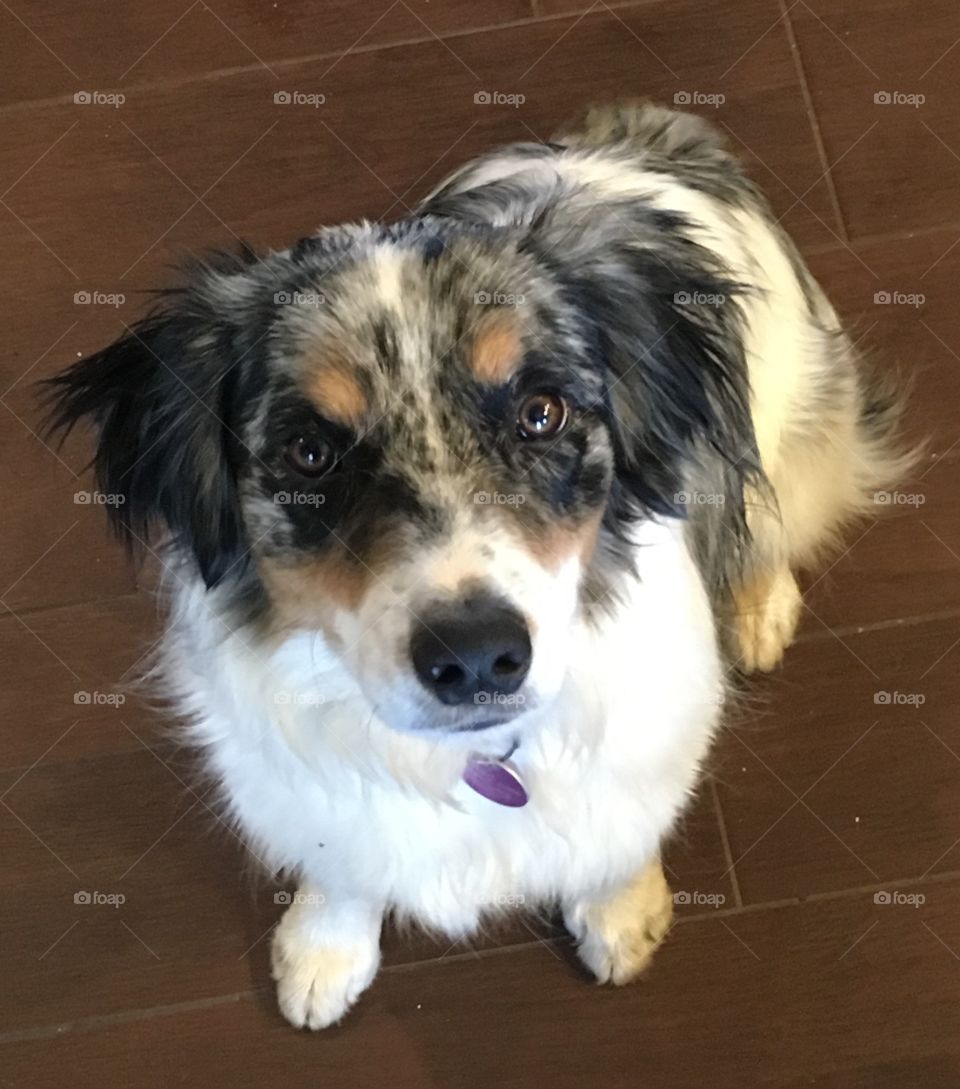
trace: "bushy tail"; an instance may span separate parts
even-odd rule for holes
[[[700,116],[678,111],[642,100],[635,100],[609,105],[592,107],[578,120],[563,129],[553,137],[555,142],[575,147],[596,147],[627,143],[670,157],[730,158],[721,132]]]

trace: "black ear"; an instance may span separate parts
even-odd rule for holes
[[[749,380],[742,342],[737,285],[696,264],[665,266],[649,253],[623,253],[622,275],[597,294],[593,311],[606,358],[611,417],[617,442],[618,481],[644,508],[655,513],[685,517],[683,495],[693,479],[722,475],[733,491],[727,498],[740,507],[744,480],[758,472],[759,462],[749,404]]]
[[[163,306],[134,327],[119,341],[63,371],[45,384],[50,404],[49,429],[67,434],[82,417],[91,420],[100,432],[94,462],[99,491],[119,498],[107,507],[112,525],[127,545],[136,548],[158,524],[166,524],[177,548],[193,556],[208,588],[242,572],[247,554],[235,475],[244,453],[235,432],[238,385],[244,377],[232,356],[230,332],[198,295],[185,291],[169,293]]]
[[[734,493],[728,497],[735,508],[741,509],[743,481],[760,470],[749,404],[749,380],[743,348],[741,298],[744,288],[732,280],[712,253],[690,240],[688,224],[679,216],[648,209],[634,202],[570,226],[546,225],[555,266],[562,253],[563,276],[572,304],[585,316],[606,375],[607,407],[615,442],[618,513],[627,516],[630,506],[655,514],[685,517],[682,495],[699,470],[724,479]]]

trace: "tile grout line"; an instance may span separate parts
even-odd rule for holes
[[[914,616],[888,618],[859,625],[853,624],[846,626],[832,626],[829,630],[817,629],[798,634],[793,645],[799,646],[828,641],[834,635],[847,637],[898,628],[916,627],[924,624],[953,619],[960,615],[960,606],[955,606],[948,609]]]
[[[585,17],[600,17],[605,10],[602,6],[593,11],[588,5],[582,9],[527,16],[494,24],[457,28],[441,32],[328,51],[268,59],[273,68],[291,68],[324,60],[331,60],[445,41],[568,20],[580,21]],[[157,91],[233,77],[245,73],[262,71],[266,65],[259,61],[255,63],[234,65],[200,72],[186,73],[172,78],[117,85],[132,93]],[[0,115],[58,104],[73,103],[73,91],[64,92],[40,98],[0,104]],[[654,0],[623,0],[608,5],[615,10],[649,6]]]
[[[865,624],[834,628],[829,631],[816,630],[799,634],[793,646],[809,645],[828,641],[834,632],[846,638],[899,628],[917,627],[960,617],[960,605],[948,609],[909,617],[889,618]],[[136,745],[129,748],[117,748],[45,762],[47,767],[64,767],[96,760],[107,760],[137,751]],[[40,606],[31,611],[30,615],[85,607],[103,602],[111,605],[150,594],[142,590],[89,601],[64,605]],[[710,781],[714,806],[718,818],[726,863],[731,866],[729,842],[725,819],[715,781]],[[0,775],[11,775],[31,767],[29,763],[0,765]],[[738,903],[742,903],[736,877],[731,869],[734,890]],[[12,614],[0,613],[0,622],[14,619]],[[184,746],[174,738],[171,743],[179,752]],[[168,739],[165,733],[155,739],[162,744]]]
[[[116,593],[104,593],[84,599],[73,601],[55,602],[17,608],[17,614],[26,617],[72,609],[79,609],[104,605],[110,605],[145,596],[149,597],[149,592],[139,588],[136,587]],[[0,607],[0,622],[15,619],[14,613],[5,607]]]
[[[712,911],[683,914],[675,919],[675,923],[698,922],[720,918],[728,918],[791,907],[801,907],[809,903],[826,903],[854,898],[865,894],[893,890],[899,891],[907,888],[922,887],[933,884],[942,884],[960,879],[960,870],[955,869],[939,873],[872,883],[867,885],[825,890],[800,897],[790,897],[779,900],[766,900],[755,903],[746,903],[740,908],[720,908]]]
[[[123,1024],[196,1011],[202,1011],[245,1002],[268,990],[266,986],[197,999],[80,1018],[65,1022],[23,1028],[0,1033],[0,1046],[39,1039],[58,1038],[73,1032],[91,1032]],[[546,943],[553,944],[565,939],[557,938],[539,939],[532,941],[435,957],[389,965],[381,969],[379,974],[396,974],[426,966],[507,954],[517,951],[534,949]]]
[[[735,906],[740,909],[744,906],[729,839],[726,822],[718,792],[716,780],[711,777],[709,784],[712,796],[714,809],[719,828],[725,864],[729,875]]]
[[[827,156],[820,123],[813,101],[802,56],[786,0],[778,0],[789,48],[794,61],[794,66],[800,86],[801,94],[822,170],[839,235],[844,243],[849,243],[850,239],[837,192],[831,168]]]
[[[894,241],[901,241],[924,237],[947,231],[953,232],[960,231],[960,221],[948,220],[931,225],[906,228],[885,232],[876,232],[855,237],[850,240],[850,246],[854,251],[872,246]],[[802,252],[808,256],[828,255],[837,252],[844,252],[845,246],[832,241],[802,247]]]
[[[38,1039],[59,1038],[71,1032],[88,1032],[117,1025],[246,1002],[265,992],[266,987],[255,987],[247,990],[140,1009],[133,1009],[0,1033],[0,1046]],[[746,904],[739,908],[721,909],[707,913],[684,914],[676,918],[674,925],[728,918],[814,903],[847,899],[870,892],[946,883],[960,878],[960,869],[936,874],[864,886],[814,893],[805,897]],[[555,937],[428,958],[385,966],[379,974],[399,974],[441,964],[451,964],[466,960],[484,959],[534,949],[545,944],[555,945],[570,940],[563,937]]]

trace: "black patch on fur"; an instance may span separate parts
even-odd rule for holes
[[[208,588],[227,578],[240,579],[246,571],[247,547],[237,492],[237,478],[250,457],[239,437],[248,411],[257,405],[266,387],[266,373],[252,348],[200,293],[188,288],[163,293],[159,307],[116,343],[70,367],[44,385],[51,404],[48,428],[67,434],[82,417],[93,421],[101,433],[94,461],[98,490],[123,499],[107,508],[113,528],[132,550],[163,522],[180,550],[192,554]],[[239,271],[249,266],[249,258],[216,254],[206,261],[207,269]]]

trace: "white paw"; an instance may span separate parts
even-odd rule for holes
[[[738,614],[736,620],[740,653],[739,667],[746,672],[758,671],[769,672],[779,664],[786,649],[793,641],[802,605],[801,593],[790,571],[783,571],[774,578],[764,596],[759,597],[749,594],[737,595]]]
[[[568,930],[578,939],[578,956],[600,983],[624,984],[636,978],[645,968],[670,929],[674,904],[660,866],[658,862],[643,872],[633,883],[604,903],[575,905],[564,914]]]
[[[364,943],[353,946],[324,946],[307,943],[294,915],[289,912],[281,920],[273,936],[271,953],[272,975],[277,985],[278,1004],[283,1016],[295,1027],[314,1030],[324,1028],[340,1020],[375,977],[380,961],[379,949],[375,943]]]

